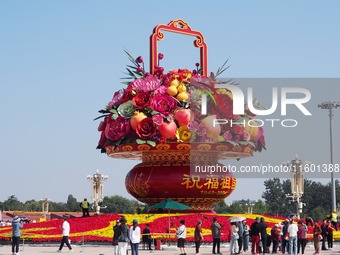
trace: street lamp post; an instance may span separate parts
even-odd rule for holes
[[[95,211],[96,209],[96,213],[98,216],[100,212],[100,208],[106,208],[104,207],[100,207],[99,203],[103,201],[103,186],[104,188],[103,182],[108,179],[108,176],[107,175],[103,175],[97,170],[95,174],[91,175],[88,175],[87,178],[90,182],[91,181],[92,194],[92,198],[94,203]]]
[[[42,203],[42,212],[45,219],[46,219],[47,216],[49,212],[49,202],[53,201],[52,200],[46,197],[45,198],[40,200]]]
[[[330,132],[330,156],[331,164],[333,167],[333,152],[332,133],[332,125],[333,109],[340,107],[340,102],[336,102],[326,101],[328,102],[324,102],[318,105],[319,108],[329,110],[329,114]],[[336,192],[334,174],[332,170],[331,172],[331,189],[332,201],[332,205],[331,207],[332,211],[336,210]]]
[[[303,207],[304,203],[300,200],[304,192],[304,171],[305,165],[307,165],[310,163],[306,161],[304,162],[298,159],[298,155],[296,155],[296,158],[290,161],[284,162],[283,164],[291,169],[291,194],[286,194],[286,197],[291,199],[292,203],[296,201],[297,205],[297,218],[300,219],[300,215],[302,212]]]
[[[253,214],[253,208],[255,204],[255,201],[250,201],[248,198],[248,201],[246,203],[248,214]]]

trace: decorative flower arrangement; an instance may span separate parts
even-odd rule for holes
[[[244,216],[247,220],[249,227],[256,217],[264,217],[267,227],[268,234],[275,224],[281,222],[286,218],[266,215],[252,214],[230,214],[226,215],[210,214],[170,214],[170,240],[176,241],[175,231],[179,224],[180,220],[184,220],[188,231],[187,236],[187,241],[194,241],[194,229],[199,218],[202,222],[202,229],[205,242],[212,242],[212,239],[210,226],[214,217],[224,226],[221,231],[221,241],[230,241],[230,232],[231,226],[227,219],[230,217],[240,215]],[[87,217],[71,218],[68,220],[71,228],[70,235],[71,243],[82,242],[84,237],[84,242],[89,242],[93,241],[102,242],[111,242],[113,235],[113,227],[117,219],[121,219],[119,214],[108,214],[106,215]],[[24,224],[24,228],[21,231],[21,238],[27,240],[35,242],[43,242],[60,241],[62,236],[61,227],[63,220],[51,220],[49,221]],[[132,224],[133,219],[137,219],[142,230],[144,229],[146,224],[150,224],[150,229],[153,237],[165,241],[169,239],[168,227],[169,225],[169,215],[165,214],[123,214],[127,220],[128,225]],[[12,230],[11,226],[0,227],[0,240],[10,240],[12,234]],[[334,238],[340,239],[339,231],[334,231]],[[310,228],[308,237],[312,237],[312,228]]]
[[[134,58],[126,52],[132,64],[127,66],[128,82],[124,82],[127,87],[114,93],[113,98],[104,109],[99,111],[102,115],[96,119],[103,118],[98,128],[101,133],[100,141],[97,148],[105,152],[105,146],[118,146],[122,144],[134,143],[141,144],[146,143],[154,147],[158,143],[181,142],[195,142],[212,143],[216,142],[229,143],[233,145],[251,146],[254,151],[261,151],[265,146],[263,131],[262,127],[247,126],[248,120],[254,117],[246,108],[245,115],[233,115],[233,98],[231,92],[226,89],[215,89],[214,86],[217,82],[216,77],[228,68],[224,65],[215,74],[211,73],[210,77],[201,75],[200,65],[196,63],[196,70],[181,69],[171,70],[167,73],[159,65],[164,56],[159,52],[158,57],[158,64],[153,75],[145,71],[143,57]],[[201,115],[202,94],[207,94],[207,115]],[[232,120],[233,125],[214,123],[214,119]]]

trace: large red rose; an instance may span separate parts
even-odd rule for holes
[[[172,113],[173,113],[177,106],[177,101],[172,97],[168,95],[155,95],[151,100],[150,106],[152,110],[157,111],[166,116],[167,116]]]
[[[120,116],[116,119],[108,122],[108,123],[105,128],[105,134],[106,138],[111,139],[109,140],[117,141],[124,137],[129,132],[130,128],[130,124],[129,120],[121,116]]]
[[[141,110],[149,106],[149,97],[150,99],[149,93],[144,92],[140,92],[135,96],[133,97],[132,102],[135,107],[137,110]]]
[[[136,131],[137,135],[142,139],[147,139],[154,135],[157,129],[155,124],[152,118],[145,118],[139,122],[137,126]]]

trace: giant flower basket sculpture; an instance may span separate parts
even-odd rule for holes
[[[189,206],[191,212],[211,212],[214,204],[223,200],[236,188],[236,180],[226,167],[217,161],[221,159],[241,158],[251,156],[254,151],[261,151],[264,146],[264,139],[262,127],[248,126],[245,121],[254,118],[246,109],[244,115],[233,115],[233,101],[231,92],[225,89],[215,89],[216,77],[226,69],[224,64],[217,72],[208,76],[207,55],[207,47],[202,34],[194,30],[183,20],[175,20],[166,25],[159,25],[155,27],[150,39],[150,72],[145,71],[143,57],[134,58],[127,53],[132,65],[128,66],[127,71],[132,80],[127,82],[126,88],[116,92],[106,108],[100,111],[103,118],[98,129],[102,134],[97,148],[112,158],[133,159],[141,159],[142,163],[136,165],[126,176],[126,187],[129,193],[141,202],[152,205],[169,198]],[[178,33],[195,37],[194,45],[200,49],[200,63],[196,63],[196,70],[181,69],[171,70],[167,72],[159,65],[164,56],[158,52],[157,42],[165,37],[162,31]],[[205,171],[209,166],[225,170],[217,175],[211,175]],[[232,125],[223,125],[218,123],[235,123]]]

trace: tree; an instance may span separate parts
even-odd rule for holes
[[[241,201],[235,201],[228,207],[227,211],[230,213],[243,213],[247,212],[247,208],[245,204],[241,203],[239,202]]]
[[[23,203],[20,202],[15,195],[11,195],[7,200],[3,202],[4,211],[5,210],[11,211],[18,210],[23,210],[24,208],[24,207]]]
[[[80,202],[76,201],[78,200],[70,194],[68,197],[66,205],[67,209],[67,211],[73,212],[77,212],[80,211],[80,205],[79,207]]]
[[[34,200],[28,200],[30,201],[26,201],[24,205],[24,210],[26,211],[41,212],[42,210],[42,203],[39,202]]]
[[[314,221],[321,221],[326,218],[326,215],[328,211],[324,208],[320,206],[318,207],[317,207],[311,210],[310,214],[308,215],[313,218]]]
[[[218,203],[214,204],[214,206],[213,210],[218,214],[220,214],[229,212],[228,209],[228,207],[224,200]]]
[[[100,210],[104,213],[135,213],[138,206],[136,206],[136,202],[134,200],[130,200],[126,198],[117,195],[109,197],[107,196],[106,195],[103,199],[102,205],[106,206],[107,207]]]
[[[268,208],[266,204],[261,200],[259,199],[255,204],[253,208],[253,213],[259,214],[263,214],[268,213]]]
[[[285,190],[284,186],[288,187],[286,182],[285,185],[281,182],[279,178],[272,178],[274,179],[269,179],[264,182],[265,190],[262,195],[262,198],[264,198],[268,209],[268,212],[274,215],[282,215],[286,214],[288,209],[287,206],[287,199],[285,195],[287,191]]]

